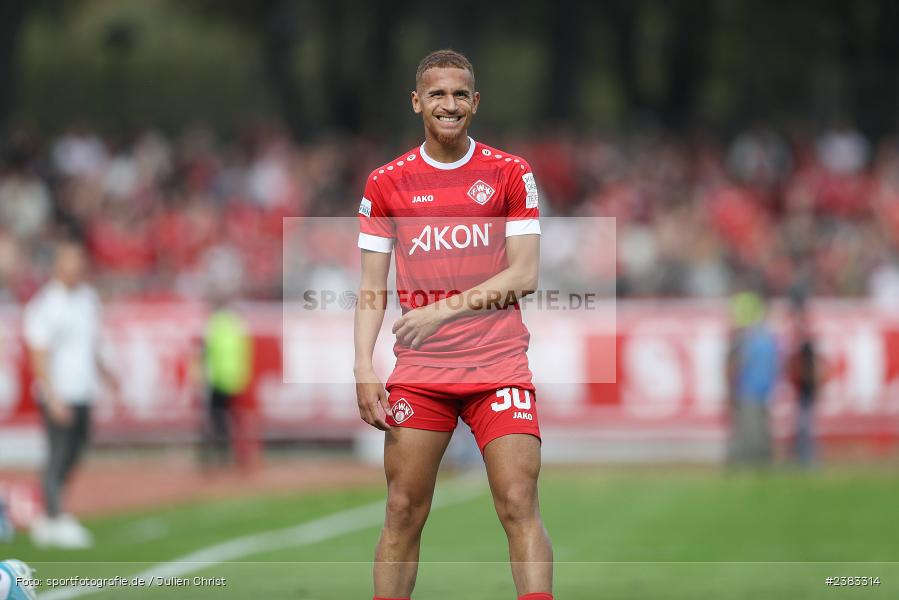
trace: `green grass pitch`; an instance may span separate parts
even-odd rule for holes
[[[899,522],[894,517],[899,496],[899,475],[889,471],[842,469],[807,473],[780,471],[768,474],[725,474],[711,470],[614,469],[546,470],[541,483],[542,510],[555,547],[555,594],[559,600],[595,600],[813,598],[850,596],[899,597]],[[130,577],[165,562],[238,537],[285,528],[378,500],[384,490],[368,488],[349,491],[220,501],[103,518],[87,522],[97,537],[97,548],[89,551],[39,551],[22,536],[12,547],[0,546],[2,554],[18,557],[39,568],[38,577]],[[228,586],[114,588],[78,597],[105,599],[222,599],[371,600],[370,560],[379,528],[371,523],[346,533],[293,547],[261,549],[236,561],[197,568],[182,577],[224,577]],[[433,510],[425,532],[415,600],[515,600],[504,537],[483,482],[483,492]],[[880,585],[827,588],[826,576],[879,576]],[[447,490],[459,484],[444,479]]]

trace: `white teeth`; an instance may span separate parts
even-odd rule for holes
[[[438,120],[449,122],[453,122],[457,121],[461,119],[461,117],[457,116],[456,117],[444,116],[438,116]]]

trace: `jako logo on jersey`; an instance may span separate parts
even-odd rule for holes
[[[441,228],[436,226],[425,226],[419,235],[412,239],[412,246],[409,252],[410,257],[419,246],[423,251],[431,252],[432,230],[433,232],[434,250],[438,251],[442,249],[449,250],[454,248],[461,249],[468,247],[489,246],[489,229],[492,223],[485,223],[482,227],[475,223],[471,228],[465,225],[457,225],[453,227],[447,226]]]
[[[431,195],[414,195],[411,203],[433,202],[435,196]]]
[[[413,416],[414,412],[411,406],[405,398],[401,398],[392,406],[392,414],[394,421],[398,424],[402,423],[412,416]]]
[[[483,205],[491,198],[494,193],[494,189],[486,183],[481,180],[477,180],[468,190],[467,195],[473,200],[479,204]]]

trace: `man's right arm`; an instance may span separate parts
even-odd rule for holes
[[[363,249],[361,261],[362,271],[360,290],[356,307],[354,333],[355,353],[354,370],[357,398],[361,418],[374,427],[385,431],[391,428],[384,419],[390,409],[386,391],[374,371],[373,356],[375,345],[385,315],[387,296],[387,281],[391,256],[390,252],[376,252]]]
[[[69,413],[67,405],[58,397],[49,376],[48,361],[48,353],[46,349],[30,348],[30,355],[31,366],[35,381],[38,383],[46,408],[55,421],[65,424],[69,421]]]
[[[64,425],[69,423],[71,419],[71,408],[62,401],[52,383],[49,366],[49,350],[53,338],[51,325],[53,309],[46,298],[40,298],[27,306],[24,315],[24,335],[29,354],[30,363],[34,379],[38,385],[43,402],[52,420],[59,424]]]
[[[25,308],[23,316],[23,331],[32,373],[40,391],[42,401],[52,420],[61,425],[67,425],[72,417],[70,408],[57,394],[50,376],[50,348],[53,342],[53,322],[54,306],[52,299],[42,294],[32,300]]]

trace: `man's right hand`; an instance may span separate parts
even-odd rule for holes
[[[60,400],[53,400],[48,402],[47,408],[49,413],[50,420],[58,426],[67,426],[71,424],[73,416],[71,407]]]
[[[382,431],[387,431],[391,429],[386,420],[386,416],[390,411],[387,393],[383,385],[372,370],[367,370],[362,372],[356,371],[356,387],[357,401],[361,418],[370,425]]]

